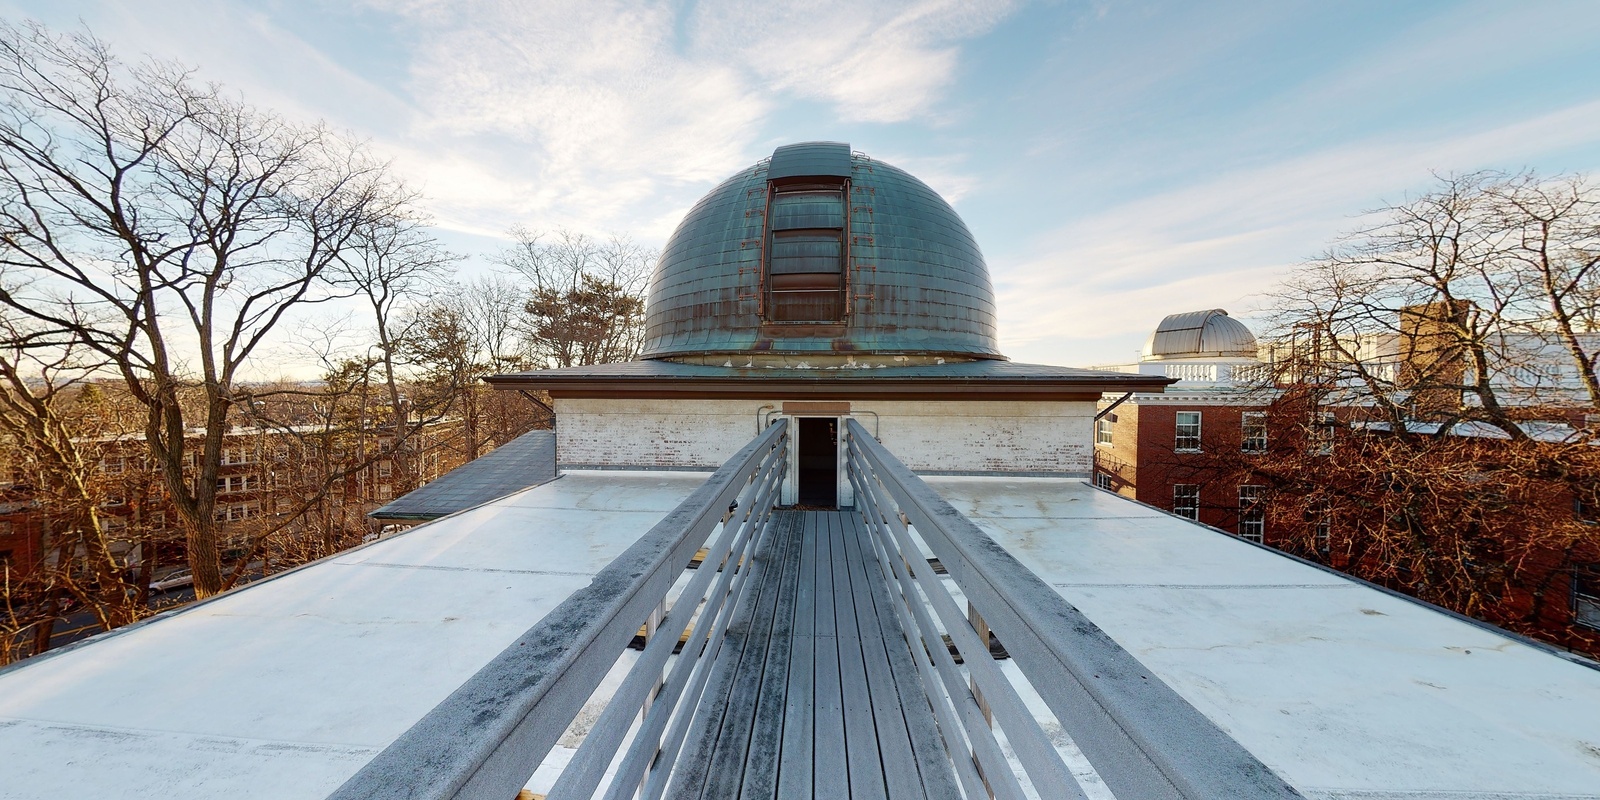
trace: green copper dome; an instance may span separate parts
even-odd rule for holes
[[[772,157],[737,174],[713,190],[690,211],[666,245],[649,287],[644,358],[667,358],[752,354],[909,356],[998,359],[993,291],[982,254],[962,219],[937,193],[905,171],[852,152],[846,144],[818,142],[780,147]]]

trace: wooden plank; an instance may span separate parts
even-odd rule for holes
[[[909,642],[896,608],[890,604],[901,602],[897,588],[890,585],[877,564],[873,568],[868,585],[878,616],[890,674],[895,684],[922,787],[922,796],[929,798],[956,798],[961,794],[943,739],[916,661],[927,657],[920,647]]]
[[[754,800],[771,800],[777,796],[780,754],[783,738],[790,657],[793,641],[794,618],[800,557],[801,515],[796,512],[783,512],[782,518],[775,521],[774,535],[779,537],[784,563],[776,601],[766,658],[756,690],[758,694],[739,797]]]
[[[705,786],[727,707],[730,693],[762,588],[761,581],[769,571],[759,555],[770,547],[771,537],[763,535],[757,546],[757,557],[751,558],[746,565],[750,572],[739,579],[756,581],[740,606],[734,610],[710,676],[697,706],[685,744],[676,761],[666,797],[698,797]]]
[[[817,560],[815,572],[814,730],[813,759],[813,796],[820,798],[846,798],[851,790],[846,749],[846,739],[835,609],[836,602],[833,563],[844,555],[835,551],[830,521],[827,514],[818,513]]]
[[[878,608],[873,589],[874,582],[883,582],[878,560],[864,522],[859,515],[853,514],[846,519],[845,544],[850,566],[855,608],[866,670],[868,690],[885,785],[889,798],[925,797],[898,689],[891,671],[886,647],[903,646],[899,640],[891,641],[886,635],[899,636],[898,625],[883,621],[884,614],[894,615],[894,608]]]
[[[778,796],[785,798],[809,798],[813,797],[814,675],[817,539],[817,514],[795,512],[801,517],[799,569],[797,573],[794,621],[784,718],[783,742],[779,770]]]
[[[828,512],[833,553],[833,574],[838,648],[851,798],[863,800],[881,800],[886,797],[883,766],[879,750],[861,636],[856,617],[856,602],[872,603],[863,581],[853,576],[852,556],[847,545],[850,522],[843,512]]]
[[[782,528],[768,524],[769,528],[755,557],[761,572],[750,577],[760,579],[760,595],[754,599],[755,610],[743,631],[744,640],[733,675],[720,730],[700,796],[705,800],[730,800],[739,796],[752,741],[752,735],[765,665],[787,564],[788,539],[782,535]]]

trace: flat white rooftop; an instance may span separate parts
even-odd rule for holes
[[[1507,800],[1600,798],[1600,672],[1470,622],[1091,487],[1077,480],[931,477],[926,481],[1175,690],[1308,797],[1332,800]]]
[[[704,473],[574,472],[554,481],[334,558],[0,674],[0,798],[107,798],[324,797],[603,567],[705,480]],[[1203,713],[1306,795],[1327,800],[1510,800],[1600,798],[1600,673],[1505,635],[1067,479],[935,478],[928,482]]]
[[[69,651],[24,662],[0,677],[0,798],[323,798],[592,576],[706,480],[705,473],[605,472],[568,474],[562,478],[133,628],[95,638]]]

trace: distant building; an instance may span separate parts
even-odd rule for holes
[[[1161,394],[1138,393],[1102,400],[1095,425],[1095,485],[1199,522],[1232,531],[1251,541],[1263,542],[1264,530],[1251,485],[1225,486],[1210,478],[1206,448],[1227,447],[1245,451],[1267,447],[1263,396],[1257,390],[1264,376],[1257,340],[1250,330],[1220,308],[1168,315],[1151,334],[1138,364],[1111,368],[1178,380]]]
[[[1289,375],[1279,375],[1272,347],[1260,344],[1248,328],[1219,308],[1167,315],[1150,336],[1139,363],[1105,368],[1178,379],[1160,394],[1137,392],[1101,400],[1095,426],[1095,486],[1259,543],[1283,547],[1313,531],[1322,543],[1317,557],[1338,568],[1352,568],[1326,546],[1329,538],[1339,535],[1339,521],[1330,515],[1310,515],[1284,522],[1284,515],[1268,514],[1268,485],[1247,475],[1250,456],[1284,447],[1287,427],[1291,445],[1324,450],[1330,458],[1344,458],[1346,450],[1334,448],[1336,437],[1385,435],[1390,423],[1375,420],[1370,409],[1337,394],[1292,426],[1272,417],[1271,404],[1282,396]],[[1571,552],[1546,550],[1520,564],[1529,591],[1514,591],[1496,601],[1493,611],[1505,618],[1530,618],[1546,640],[1592,652],[1600,636],[1600,548],[1592,545]],[[1575,404],[1582,390],[1561,349],[1530,336],[1512,343],[1524,356],[1496,380],[1501,393],[1525,406],[1547,408],[1553,419],[1523,425],[1535,437],[1554,442],[1578,440],[1587,421]],[[1413,351],[1434,354],[1436,349],[1406,345],[1427,334],[1413,330],[1401,335],[1375,336],[1358,349],[1365,359],[1362,368],[1404,384],[1406,375],[1420,368],[1404,355]],[[1455,424],[1445,435],[1474,440],[1487,459],[1507,434],[1483,422]],[[1565,491],[1543,498],[1549,509],[1600,525],[1600,512]],[[1438,423],[1411,423],[1412,432],[1439,433]],[[1422,401],[1456,403],[1457,398],[1439,396]]]
[[[224,559],[236,559],[244,555],[263,525],[283,523],[318,490],[327,474],[340,475],[311,516],[325,517],[315,522],[361,532],[368,527],[367,513],[396,497],[402,457],[418,482],[425,483],[461,464],[461,456],[450,447],[460,423],[444,419],[409,435],[397,451],[393,429],[374,425],[362,430],[323,431],[312,429],[234,428],[225,434],[216,480],[216,521],[223,524]],[[116,556],[134,570],[152,556],[158,566],[176,567],[183,564],[182,533],[163,481],[150,464],[146,445],[139,435],[124,434],[82,441],[82,449],[94,457],[91,485],[104,499],[97,511]],[[51,557],[42,547],[52,511],[41,499],[29,460],[19,454],[7,459],[6,471],[0,474],[0,563],[17,576],[25,576]],[[186,456],[185,471],[192,474],[203,437],[195,431]],[[293,540],[297,529],[310,526],[292,522],[283,539]]]

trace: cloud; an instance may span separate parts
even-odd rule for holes
[[[836,3],[789,10],[758,3],[711,0],[684,12],[676,3],[372,0],[371,5],[404,19],[415,44],[408,88],[425,115],[416,118],[399,158],[422,176],[444,223],[477,217],[479,228],[517,221],[595,229],[630,227],[642,237],[665,237],[672,225],[660,223],[663,204],[672,207],[674,221],[708,185],[765,154],[755,149],[774,110],[798,98],[826,102],[845,120],[896,121],[932,114],[956,71],[958,42],[985,32],[1010,9],[1006,2]]]
[[[1068,342],[1099,340],[1114,351],[1080,347],[1075,360],[1117,358],[1126,343],[1144,334],[1168,313],[1219,306],[1248,311],[1282,274],[1354,225],[1358,214],[1382,203],[1402,201],[1407,193],[1428,187],[1431,172],[1467,171],[1489,167],[1517,168],[1541,155],[1600,141],[1600,100],[1576,105],[1529,119],[1462,134],[1375,139],[1301,154],[1271,163],[1214,174],[1202,181],[1149,195],[1076,220],[1036,238],[1029,253],[994,266],[1005,343],[1012,357],[1061,360]]]
[[[959,42],[986,33],[1015,8],[1015,3],[998,1],[930,0],[911,4],[844,0],[805,4],[756,4],[727,1],[700,3],[691,21],[696,49],[721,60],[737,63],[759,77],[767,89],[831,103],[845,121],[897,122],[930,115],[956,73]]]

